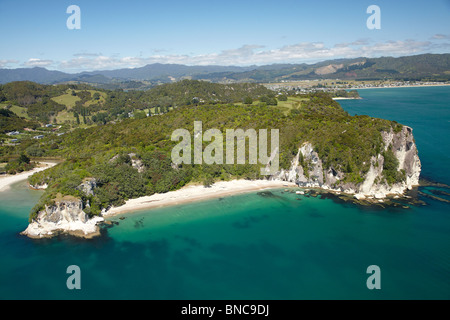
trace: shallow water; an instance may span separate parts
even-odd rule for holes
[[[450,204],[424,196],[418,196],[428,205],[403,208],[362,207],[325,196],[307,197],[277,189],[265,194],[252,193],[127,214],[112,219],[119,224],[103,230],[103,236],[89,241],[66,237],[43,240],[32,240],[17,234],[26,228],[29,211],[42,193],[27,189],[23,182],[0,194],[0,299],[450,299]],[[447,169],[449,151],[448,134],[449,108],[442,108],[441,101],[449,102],[450,88],[421,88],[360,90],[363,100],[340,102],[347,111],[393,119],[413,127],[424,172],[430,179],[449,184]],[[68,265],[78,265],[81,270],[81,290],[69,290],[66,285]],[[381,290],[368,290],[366,268],[371,265],[379,265],[381,272]],[[447,188],[421,187],[423,193],[450,192]]]

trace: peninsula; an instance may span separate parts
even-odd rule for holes
[[[145,92],[100,90],[82,85],[47,86],[30,83],[13,83],[3,86],[3,93],[12,104],[18,104],[32,92],[36,98],[42,91],[42,98],[27,105],[29,114],[35,112],[36,120],[56,123],[72,114],[74,119],[60,125],[47,125],[33,129],[43,131],[43,138],[35,139],[24,132],[21,142],[7,148],[11,153],[60,158],[62,163],[28,177],[31,186],[46,190],[30,213],[29,226],[22,234],[35,238],[50,237],[62,232],[85,237],[98,235],[98,224],[111,214],[268,188],[280,188],[291,186],[322,189],[351,195],[358,199],[382,199],[390,195],[399,196],[418,184],[421,166],[411,128],[395,122],[361,115],[351,116],[326,92],[294,94],[276,92],[258,84],[221,84],[189,80],[158,86]],[[191,125],[201,120],[205,134],[211,129],[221,132],[231,129],[245,132],[276,129],[279,134],[277,150],[279,165],[277,171],[265,176],[260,174],[274,161],[273,154],[266,155],[268,163],[253,162],[248,146],[242,159],[233,163],[174,163],[170,155],[178,142],[171,139],[174,130],[187,128],[190,136],[199,135]],[[184,150],[211,150],[211,145],[206,138],[198,146],[192,140],[192,146]],[[26,125],[28,120],[6,113],[8,123]],[[240,138],[235,139],[231,150],[236,156]],[[214,153],[222,151],[225,160],[225,150],[214,149]],[[47,104],[42,109],[42,103],[46,98]],[[244,142],[251,139],[243,135]]]

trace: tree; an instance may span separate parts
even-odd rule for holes
[[[26,154],[21,154],[19,158],[19,163],[26,163],[26,164],[30,163],[30,158],[25,155]]]
[[[146,118],[146,113],[143,111],[138,111],[134,112],[134,118],[137,119],[142,119]]]
[[[214,183],[214,179],[209,175],[207,176],[203,179],[203,185],[206,189],[207,188],[211,187]]]
[[[253,103],[253,99],[250,97],[248,96],[244,98],[243,103],[247,105],[251,105]]]

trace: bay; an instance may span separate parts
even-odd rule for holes
[[[330,196],[305,197],[279,189],[263,193],[254,192],[223,198],[127,214],[112,218],[117,225],[103,230],[103,236],[89,241],[64,236],[47,240],[31,240],[18,234],[26,228],[29,211],[39,198],[40,191],[27,190],[25,183],[18,183],[10,190],[0,193],[0,299],[450,299],[450,204],[420,195],[426,206],[412,206],[408,209],[358,206]],[[421,158],[424,176],[433,181],[449,184],[450,176],[447,171],[449,152],[448,127],[450,119],[449,107],[450,87],[431,87],[427,88],[411,88],[359,90],[363,99],[339,101],[350,114],[365,114],[397,121],[412,127]],[[71,265],[79,265],[81,272],[81,290],[68,290],[66,268]],[[366,285],[369,265],[379,265],[381,272],[381,290],[369,290]],[[436,194],[436,190],[448,192],[446,187],[419,187],[425,193]]]

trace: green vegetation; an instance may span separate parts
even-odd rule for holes
[[[209,187],[215,180],[227,180],[235,178],[259,179],[261,164],[248,164],[248,152],[246,165],[216,164],[190,164],[172,165],[171,152],[177,142],[171,140],[172,131],[185,127],[193,135],[193,121],[202,121],[203,131],[214,128],[224,132],[228,129],[279,129],[280,167],[287,170],[303,142],[311,142],[322,161],[324,168],[331,168],[344,173],[343,182],[361,183],[370,166],[371,157],[378,155],[384,147],[380,132],[401,129],[398,123],[366,116],[350,116],[328,94],[321,92],[292,96],[276,95],[265,87],[251,84],[224,85],[188,80],[168,85],[162,85],[148,91],[101,91],[90,88],[71,85],[57,86],[45,86],[29,83],[10,84],[2,88],[5,98],[27,108],[45,98],[62,107],[66,114],[72,113],[79,124],[70,124],[76,128],[63,135],[55,135],[52,128],[38,128],[47,135],[42,139],[25,139],[18,145],[0,147],[0,157],[58,157],[66,160],[48,170],[33,175],[30,179],[31,184],[49,184],[39,203],[32,209],[31,220],[47,204],[53,203],[54,199],[63,196],[71,196],[82,199],[85,204],[90,204],[86,209],[90,215],[95,215],[112,205],[118,206],[128,199],[177,189],[190,182],[199,183]],[[386,181],[390,184],[404,179],[404,173],[399,171],[392,154],[387,152],[383,155],[386,160],[384,169]],[[94,180],[96,185],[94,194],[84,194],[80,185]],[[13,112],[3,109],[4,117],[19,119]],[[306,169],[309,165],[301,156],[300,162]],[[204,141],[203,148],[209,144]]]
[[[405,179],[405,170],[398,170],[399,165],[399,161],[398,160],[395,156],[391,148],[389,147],[387,151],[383,152],[382,155],[384,157],[383,170],[383,175],[389,185],[391,185],[399,181],[401,181]]]
[[[342,90],[338,90],[332,93],[332,97],[336,97],[351,98],[360,98],[359,94],[357,90],[348,90],[350,91]]]
[[[33,121],[29,121],[24,118],[18,117],[13,111],[6,109],[0,109],[0,133],[5,133],[9,132],[23,129],[25,127],[36,128],[40,125],[37,122]]]
[[[19,158],[9,161],[6,165],[4,169],[8,174],[14,174],[19,173],[23,171],[27,171],[32,169],[35,167],[35,163],[30,162],[30,158],[23,154],[21,154]]]

